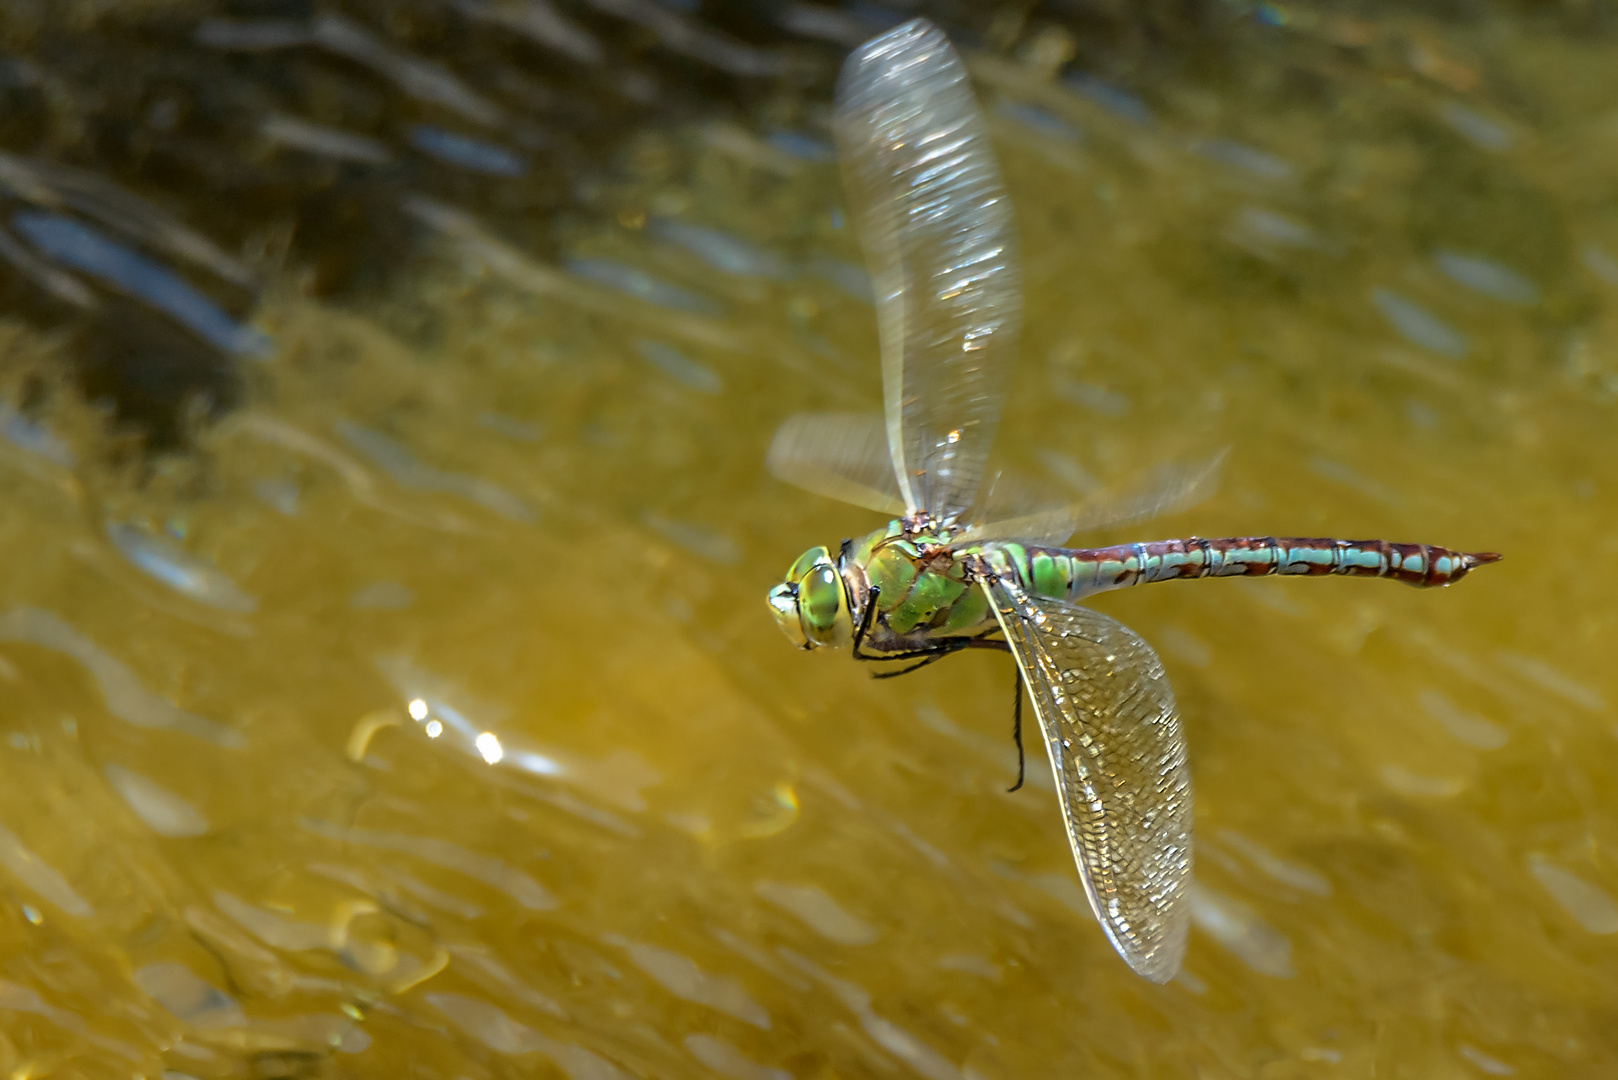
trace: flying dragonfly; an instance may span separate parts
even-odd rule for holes
[[[942,31],[916,18],[856,48],[842,69],[836,91],[838,157],[877,296],[885,417],[809,414],[790,417],[774,438],[767,463],[775,475],[807,489],[886,513],[894,520],[861,539],[805,551],[768,595],[769,607],[787,637],[802,648],[849,646],[859,660],[906,663],[897,675],[969,647],[1009,650],[1017,666],[1016,734],[1026,685],[1049,759],[1071,848],[1091,907],[1112,945],[1136,973],[1166,983],[1181,967],[1190,922],[1186,895],[1192,864],[1192,788],[1174,694],[1153,648],[1120,622],[1078,604],[1092,592],[1179,578],[1330,574],[1389,578],[1420,587],[1447,585],[1499,557],[1419,544],[1270,537],[1165,540],[1089,549],[1059,547],[1079,527],[1114,523],[1190,499],[1207,477],[1194,471],[1175,478],[1155,497],[1037,512],[982,524],[986,460],[999,418],[1020,322],[1021,283],[1011,210],[965,70]]]

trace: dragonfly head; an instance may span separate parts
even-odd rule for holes
[[[788,638],[801,648],[836,647],[851,642],[853,628],[847,592],[837,566],[826,547],[808,549],[788,570],[785,580],[770,591],[767,601],[776,621]]]

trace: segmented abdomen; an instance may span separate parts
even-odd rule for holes
[[[1024,584],[1040,594],[1077,600],[1090,593],[1165,580],[1202,577],[1329,574],[1391,578],[1418,587],[1444,586],[1458,580],[1474,567],[1499,560],[1495,553],[1464,553],[1437,546],[1372,540],[1349,541],[1326,538],[1289,538],[1257,537],[1205,539],[1191,538],[1075,550],[1006,544],[993,545],[1014,564]]]

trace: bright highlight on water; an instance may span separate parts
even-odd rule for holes
[[[968,647],[1010,651],[1016,661],[1018,719],[1023,685],[1028,688],[1051,764],[1071,846],[1090,906],[1116,950],[1143,977],[1164,983],[1179,971],[1187,941],[1191,863],[1191,783],[1174,696],[1154,649],[1127,627],[1078,603],[1093,592],[1176,578],[1289,574],[1389,577],[1419,587],[1446,585],[1500,556],[1403,543],[1265,537],[1171,540],[1082,550],[1059,547],[1080,523],[1093,528],[1138,516],[1143,500],[1127,500],[1111,515],[1083,504],[982,524],[984,466],[999,418],[1020,320],[1021,282],[1009,204],[963,66],[941,31],[918,18],[864,44],[845,63],[837,88],[838,151],[877,297],[886,419],[833,415],[794,416],[777,432],[768,463],[775,474],[807,489],[893,515],[896,519],[859,540],[806,551],[769,595],[770,608],[786,635],[801,648],[850,646],[859,661],[910,661],[898,675]],[[1179,483],[1156,499],[1158,506],[1183,504],[1191,488]]]

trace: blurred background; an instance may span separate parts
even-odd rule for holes
[[[0,1067],[19,1077],[724,1077],[732,1080],[1610,1076],[1618,1069],[1618,529],[1618,11],[1596,0],[1250,3],[1245,0],[809,3],[724,0],[7,0],[0,25]],[[772,625],[762,598],[802,549],[875,528],[873,515],[786,488],[762,468],[773,429],[796,410],[880,408],[874,310],[832,159],[830,85],[848,49],[916,13],[936,19],[962,48],[989,121],[1024,239],[1027,328],[997,451],[1003,464],[1078,499],[1166,463],[1231,451],[1217,495],[1171,518],[1081,542],[1250,534],[1373,537],[1505,552],[1505,562],[1440,593],[1360,580],[1215,581],[1157,586],[1096,601],[1158,646],[1181,700],[1197,791],[1195,924],[1185,973],[1162,988],[1132,976],[1087,913],[1042,758],[1015,794],[1007,658],[972,654],[884,683],[838,653],[796,653]]]

